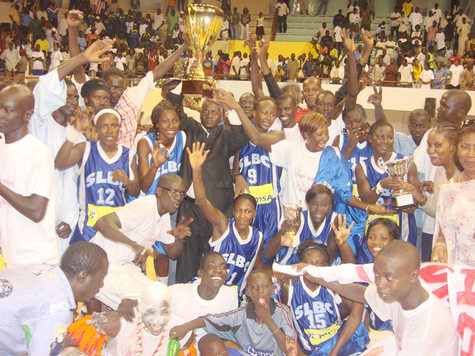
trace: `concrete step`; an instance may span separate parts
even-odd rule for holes
[[[291,34],[287,32],[288,33],[277,33],[276,36],[276,41],[280,41],[299,42],[307,42],[311,40],[313,36],[314,35],[299,35]]]

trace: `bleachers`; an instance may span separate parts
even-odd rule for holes
[[[329,30],[333,30],[333,15],[329,16],[317,16],[301,15],[297,13],[287,16],[287,33],[277,33],[276,37],[276,41],[295,41],[299,42],[304,41],[310,41],[315,34],[317,30],[321,27],[323,22],[326,22]],[[390,18],[388,17],[375,17],[375,18],[371,25],[371,29],[374,33],[379,23],[385,20],[387,31],[389,30]]]

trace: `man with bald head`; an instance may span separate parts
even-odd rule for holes
[[[456,89],[452,89],[446,91],[442,96],[439,102],[439,106],[437,110],[437,123],[448,122],[455,124],[458,128],[464,119],[465,120],[472,104],[470,96],[464,90]],[[427,142],[428,136],[432,130],[428,130],[424,135],[414,153],[414,162],[417,168],[418,174],[421,181],[434,181],[435,173],[437,167],[432,165],[431,161],[427,152]],[[423,238],[429,238],[434,234],[435,219],[422,211],[422,228]]]
[[[384,354],[410,355],[428,356],[457,355],[458,345],[458,339],[453,318],[447,306],[422,285],[419,277],[420,259],[418,251],[411,243],[400,240],[394,240],[383,248],[375,257],[373,268],[376,282],[366,287],[360,284],[340,284],[336,282],[328,282],[309,273],[305,272],[307,278],[332,290],[340,295],[353,301],[368,305],[382,321],[391,320],[393,328],[395,343],[394,353],[384,349]]]
[[[52,156],[47,146],[29,133],[28,124],[34,110],[34,98],[30,89],[23,85],[10,85],[0,91],[0,213],[2,220],[0,227],[0,247],[7,267],[29,264],[42,264],[55,265],[59,263],[59,254],[55,231],[53,180],[54,165]]]

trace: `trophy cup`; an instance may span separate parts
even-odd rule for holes
[[[224,19],[222,10],[214,6],[205,4],[189,4],[185,10],[184,26],[185,30],[185,35],[189,43],[192,50],[193,54],[197,61],[197,65],[191,74],[189,80],[183,80],[182,94],[212,96],[212,77],[209,81],[203,70],[203,63],[204,55],[208,49],[217,39],[221,31],[221,27]]]
[[[284,203],[283,208],[284,220],[298,224],[300,223],[301,214],[302,208],[297,204],[288,203]],[[299,245],[299,240],[297,237],[297,229],[294,230],[286,231],[281,241],[281,245],[289,247],[295,247]]]
[[[403,158],[385,162],[384,165],[387,172],[390,177],[395,178],[402,181],[403,178],[406,174],[413,160],[412,154],[410,156]],[[409,193],[405,192],[402,190],[395,190],[393,193],[392,204],[394,209],[400,209],[414,207],[415,205],[413,196]]]

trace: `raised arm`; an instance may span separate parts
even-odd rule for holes
[[[164,76],[172,69],[174,65],[177,61],[180,56],[188,49],[189,45],[187,41],[185,41],[185,43],[179,48],[175,52],[154,68],[153,73],[154,81],[156,81],[160,79]]]
[[[269,91],[269,95],[276,100],[281,96],[282,92],[275,79],[268,65],[267,58],[268,51],[269,47],[269,42],[263,39],[259,42],[258,53],[259,60],[261,67],[261,71]]]
[[[83,21],[83,13],[78,10],[69,10],[67,17],[67,22],[69,31],[68,40],[69,50],[71,58],[81,53],[78,41],[78,27]],[[85,71],[83,66],[78,66],[74,71],[73,75],[75,80],[80,84],[86,82],[86,76]]]
[[[84,153],[86,145],[84,142],[78,144],[74,144],[80,136],[81,132],[91,124],[93,116],[93,110],[89,107],[77,115],[73,123],[73,126],[68,129],[66,140],[61,147],[56,156],[55,161],[55,168],[59,170],[64,170],[80,163]]]
[[[368,103],[374,104],[373,105],[375,109],[375,117],[376,121],[382,121],[386,122],[388,121],[385,115],[382,105],[382,87],[380,87],[378,92],[378,90],[373,84],[373,89],[374,93],[368,97]]]
[[[363,28],[361,31],[361,38],[364,44],[364,47],[361,55],[359,60],[358,61],[361,66],[365,66],[367,63],[372,51],[374,45],[374,41],[373,34],[369,31],[365,31]]]
[[[304,271],[304,276],[313,282],[321,285],[335,292],[341,296],[350,300],[358,303],[365,304],[366,302],[364,295],[365,291],[367,287],[360,284],[355,283],[347,284],[341,284],[337,282],[326,282],[323,278],[319,278],[315,277],[308,273],[309,272]]]
[[[186,148],[189,158],[190,165],[193,173],[193,186],[196,202],[205,218],[211,223],[213,227],[212,240],[215,241],[219,239],[226,230],[228,225],[228,221],[225,215],[219,210],[215,208],[207,198],[202,176],[202,167],[208,155],[209,150],[204,151],[205,143],[194,142],[192,146],[192,151],[190,151],[189,147]]]
[[[225,91],[221,89],[216,89],[214,92],[214,98],[219,104],[228,109],[236,111],[246,134],[248,136],[252,143],[269,151],[271,150],[270,146],[273,144],[278,142],[285,138],[285,134],[281,131],[274,131],[266,133],[261,133],[257,130],[253,124],[247,117],[245,113],[230,93]]]
[[[100,63],[104,62],[108,60],[108,58],[103,56],[106,52],[112,48],[112,40],[97,40],[82,53],[75,56],[69,60],[59,65],[57,69],[58,73],[59,80],[63,79],[68,75],[76,71],[80,67],[88,63]]]
[[[354,35],[351,37],[348,30],[343,30],[342,33],[343,44],[346,52],[347,58],[347,79],[348,91],[346,100],[345,105],[348,106],[355,104],[358,93],[358,80],[356,62],[355,56],[356,46],[354,39]]]
[[[251,59],[250,63],[251,83],[253,92],[257,100],[264,95],[262,84],[262,77],[260,73],[260,70],[258,58],[258,52],[256,48],[255,41],[255,35],[251,35],[251,39],[247,42],[249,46],[251,53],[250,55]]]

